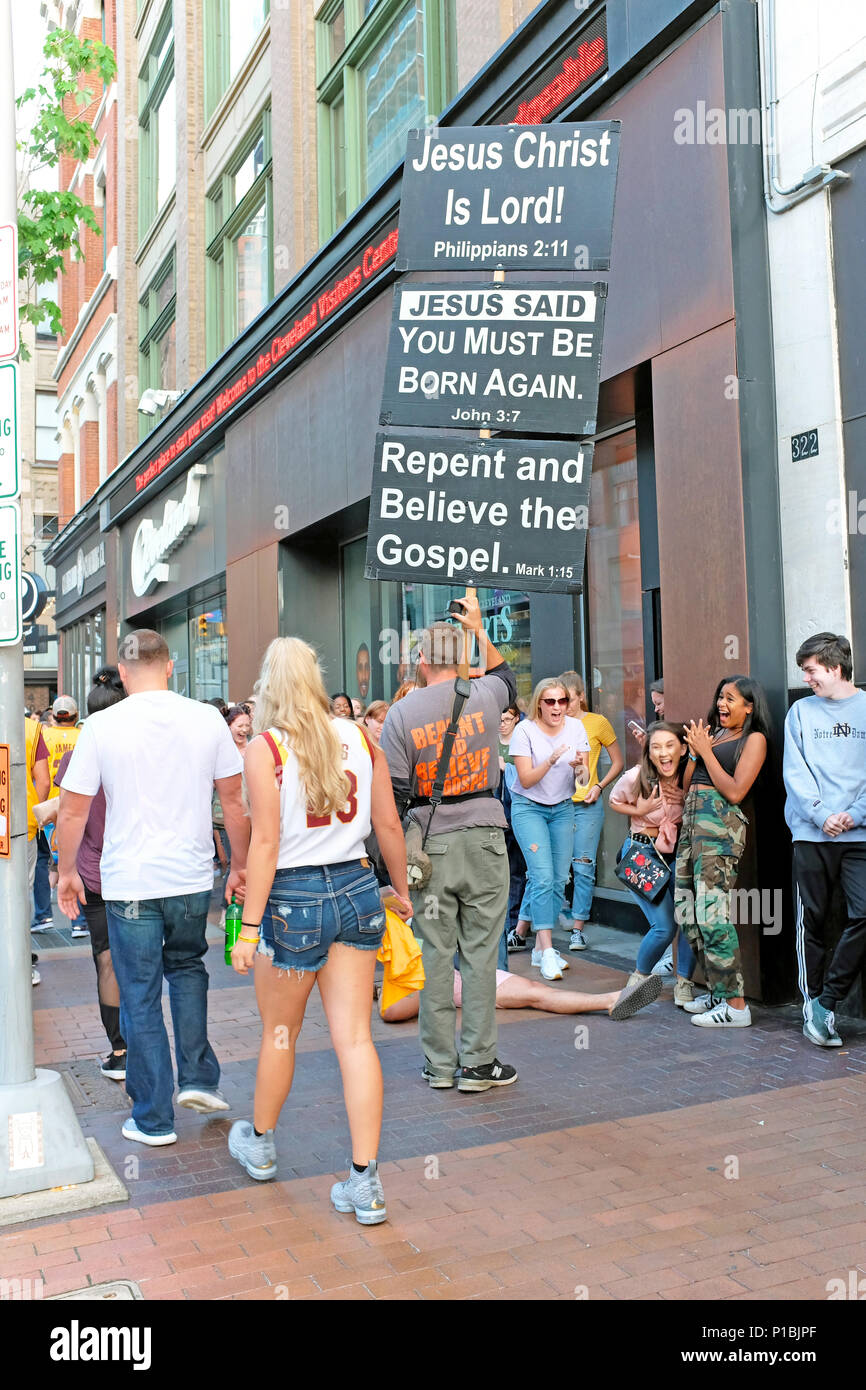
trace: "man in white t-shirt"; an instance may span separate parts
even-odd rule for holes
[[[118,667],[128,698],[86,720],[64,776],[57,827],[59,855],[58,901],[62,911],[74,920],[86,895],[75,862],[93,796],[102,784],[107,804],[101,875],[113,964],[120,988],[122,1029],[128,1045],[126,1088],[134,1103],[132,1117],[122,1127],[123,1136],[150,1145],[173,1144],[173,1070],[161,1004],[163,976],[168,981],[178,1072],[179,1104],[205,1114],[230,1108],[218,1089],[220,1066],[207,1038],[206,923],[213,878],[212,796],[217,788],[231,845],[232,867],[225,893],[243,892],[249,832],[241,795],[242,760],[220,711],[167,690],[173,666],[165,640],[153,630],[138,630],[123,639]]]

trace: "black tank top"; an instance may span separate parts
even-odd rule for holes
[[[739,738],[726,741],[713,746],[713,752],[722,768],[729,776],[734,776],[736,753],[744,737],[741,733]],[[691,786],[714,786],[703,759],[698,758],[695,767],[692,779]]]

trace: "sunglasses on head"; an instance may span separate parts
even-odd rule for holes
[[[569,702],[568,697],[560,697],[556,698],[550,697],[543,697],[541,703],[547,706],[567,706]]]

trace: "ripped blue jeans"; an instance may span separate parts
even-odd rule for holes
[[[270,958],[278,969],[316,972],[325,965],[331,945],[338,941],[362,950],[377,950],[381,943],[385,924],[385,912],[380,899],[378,883],[369,865],[357,860],[339,864],[277,869],[261,925],[259,952]]]

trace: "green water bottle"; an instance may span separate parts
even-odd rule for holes
[[[242,905],[238,903],[233,894],[231,904],[226,908],[225,925],[226,936],[225,949],[225,963],[230,966],[231,962],[232,949],[242,930]]]

